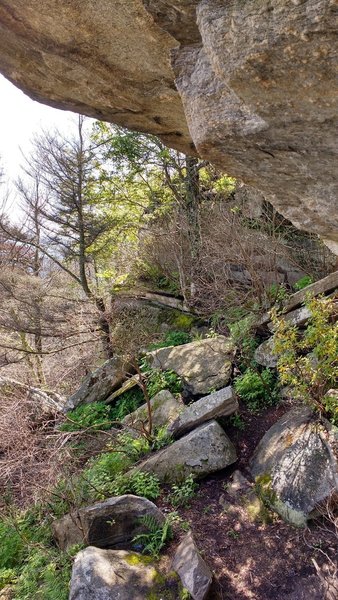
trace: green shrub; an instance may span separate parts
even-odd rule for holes
[[[0,555],[0,589],[9,584],[14,585],[14,600],[67,600],[69,593],[69,583],[71,568],[71,554],[60,552],[53,547],[49,514],[41,507],[35,507],[29,511],[3,516],[0,522],[0,534],[1,538]]]
[[[76,430],[91,428],[101,430],[107,430],[112,427],[111,422],[110,407],[103,402],[93,402],[93,403],[80,406],[68,413],[69,420],[62,424],[60,428],[63,431],[78,431]]]
[[[163,342],[154,343],[149,346],[149,350],[154,350],[166,347],[173,346],[177,346],[181,345],[186,344],[192,341],[191,335],[183,331],[169,331],[165,336]]]
[[[272,371],[265,369],[261,372],[250,368],[245,371],[245,373],[236,378],[234,382],[234,386],[237,393],[251,411],[255,412],[265,407],[273,404],[278,400],[278,396],[276,388],[276,379]]]
[[[67,600],[69,595],[69,585],[72,563],[69,555],[50,548],[34,548],[30,553],[19,574],[15,588],[15,600],[56,600]]]
[[[113,421],[119,421],[124,419],[124,417],[133,412],[143,404],[145,400],[142,391],[139,387],[134,387],[134,388],[123,393],[121,396],[111,408],[110,414]]]
[[[150,398],[154,397],[157,393],[167,388],[172,394],[180,393],[182,390],[182,383],[181,379],[174,371],[170,370],[161,371],[160,369],[154,369],[150,367],[146,360],[143,360],[140,365],[141,370],[146,382],[147,390]]]
[[[337,313],[337,306],[334,298],[326,298],[322,297],[314,298],[309,297],[305,304],[310,314],[305,332],[301,335],[296,327],[275,310],[270,311],[275,330],[274,339],[274,350],[278,357],[277,367],[281,383],[291,388],[293,396],[309,404],[321,412],[327,412],[327,417],[336,423],[337,417],[337,406],[334,398],[327,399],[326,394],[332,388],[337,388],[338,376],[338,322],[334,318]]]
[[[61,425],[60,429],[63,431],[76,431],[89,428],[99,430],[110,430],[115,421],[120,421],[127,415],[135,410],[144,403],[144,398],[142,392],[139,388],[135,388],[124,393],[116,402],[113,406],[105,404],[104,402],[95,402],[80,406],[68,413],[69,420]]]
[[[195,496],[198,485],[194,480],[192,473],[180,484],[173,484],[169,499],[172,505],[176,507],[180,506],[183,507],[188,507],[191,499]]]
[[[137,471],[130,475],[126,474],[126,475],[121,474],[116,476],[111,488],[113,495],[133,494],[153,500],[157,499],[160,494],[160,486],[158,477],[150,473]]]
[[[305,275],[297,281],[294,285],[294,289],[297,291],[299,291],[312,284],[313,283],[313,279],[311,276],[307,275]]]
[[[244,370],[250,367],[255,367],[254,353],[259,344],[259,342],[254,334],[255,328],[255,322],[256,318],[252,313],[244,318],[234,323],[229,326],[231,336],[237,348],[237,360],[240,370]]]
[[[95,499],[102,499],[116,493],[115,482],[116,477],[125,472],[142,456],[148,452],[150,448],[146,439],[142,437],[134,438],[128,434],[124,433],[119,435],[117,442],[112,447],[112,451],[103,453],[91,461],[89,465],[82,473],[82,497],[89,496]]]

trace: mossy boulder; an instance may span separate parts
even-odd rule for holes
[[[316,510],[323,505],[338,492],[338,466],[333,447],[330,430],[320,423],[309,407],[297,407],[286,413],[264,436],[256,449],[251,462],[251,471],[257,483],[264,491],[264,500],[286,521],[297,526],[305,526],[308,519],[316,514]]]

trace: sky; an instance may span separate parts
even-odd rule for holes
[[[0,74],[0,150],[1,164],[5,172],[6,179],[14,179],[20,174],[20,166],[23,162],[23,159],[20,148],[24,152],[29,152],[30,146],[30,141],[36,132],[37,133],[42,129],[52,129],[56,127],[65,132],[70,126],[71,121],[74,117],[74,113],[55,109],[34,101],[17,88]]]
[[[30,141],[34,135],[44,129],[52,129],[57,128],[62,132],[66,133],[75,117],[73,113],[52,108],[32,100],[0,74],[0,164],[4,172],[6,182],[10,191],[10,195],[12,210],[16,211],[15,193],[13,183],[20,173],[20,165],[24,162],[21,150],[25,153],[29,153],[30,147]]]

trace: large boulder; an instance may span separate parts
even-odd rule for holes
[[[251,471],[257,482],[263,491],[265,498],[276,511],[287,521],[297,526],[304,526],[317,508],[334,496],[338,489],[338,466],[330,440],[332,433],[317,422],[309,407],[297,407],[286,413],[264,436],[256,449],[251,462]]]
[[[112,391],[122,383],[126,377],[130,367],[124,358],[116,356],[106,362],[101,366],[95,370],[84,379],[79,389],[73,395],[68,398],[63,410],[67,412],[75,408],[80,405],[106,400]]]
[[[174,397],[168,390],[162,390],[151,399],[150,402],[152,418],[152,426],[156,429],[160,428],[173,422],[183,410],[184,406],[182,402]],[[146,428],[149,424],[148,405],[144,404],[133,412],[128,415],[123,419],[123,423],[137,431],[142,431],[145,426]]]
[[[212,419],[228,416],[237,411],[239,407],[235,392],[231,386],[228,386],[196,401],[186,408],[169,427],[168,430],[173,436],[177,438],[206,422]]]
[[[82,508],[69,514],[54,522],[53,527],[53,534],[56,541],[61,550],[66,550],[75,544],[82,543],[103,548],[128,548],[133,538],[137,535],[146,531],[140,520],[143,516],[150,516],[162,523],[164,518],[160,510],[149,500],[136,496],[127,494],[122,496],[110,498],[103,502]]]
[[[132,471],[139,470],[156,474],[162,482],[171,483],[180,482],[191,474],[196,478],[202,478],[214,472],[221,470],[234,463],[237,459],[236,451],[232,443],[219,424],[215,421],[212,421],[199,427],[184,437],[146,459],[142,462]]]
[[[148,353],[146,356],[151,367],[164,370],[171,370],[177,373],[184,381],[186,392],[193,395],[201,395],[208,394],[211,390],[218,389],[226,385],[230,378],[232,370],[232,362],[234,357],[235,349],[234,345],[231,339],[223,336],[216,336],[216,337],[204,339],[179,346],[162,348]]]
[[[103,550],[99,548],[89,546],[77,554],[74,562],[71,579],[69,600],[146,600],[146,598],[159,598],[157,580],[161,577],[152,564],[139,554],[121,550]]]
[[[212,582],[213,577],[210,569],[200,554],[194,540],[192,533],[190,531],[184,538],[175,553],[173,561],[173,569],[179,574],[183,586],[190,594],[193,600],[204,600],[207,598]]]

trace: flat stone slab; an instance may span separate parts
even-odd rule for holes
[[[239,407],[235,392],[230,385],[209,395],[204,397],[188,406],[169,427],[168,430],[173,436],[177,438],[181,436],[209,420],[230,415],[237,411]]]
[[[338,489],[338,466],[333,450],[330,446],[329,433],[315,418],[311,410],[307,407],[297,407],[288,412],[276,423],[267,432],[259,443],[251,460],[251,471],[257,482],[263,481],[269,502],[274,510],[280,514],[283,519],[297,526],[304,526],[317,507],[328,500]]]
[[[145,558],[138,554],[122,550],[106,550],[90,546],[77,554],[72,571],[69,600],[145,600],[153,597],[157,590],[157,572],[153,565],[148,563]]]
[[[68,550],[73,544],[83,543],[103,548],[128,548],[133,538],[137,535],[146,531],[145,527],[140,524],[140,518],[148,515],[156,519],[159,523],[163,523],[164,517],[160,510],[150,500],[129,494],[111,498],[103,502],[86,507],[65,516],[53,523],[53,534],[61,550]]]
[[[211,421],[196,429],[187,435],[141,462],[133,471],[138,470],[149,472],[158,476],[161,481],[169,483],[180,482],[191,474],[197,478],[202,478],[212,473],[225,468],[237,460],[236,450],[232,443],[220,425],[215,421]]]
[[[184,409],[184,406],[181,400],[176,399],[169,390],[162,390],[152,398],[150,402],[152,415],[152,422],[153,428],[158,429],[173,422]],[[122,422],[129,427],[141,431],[149,425],[148,410],[147,404],[144,404],[136,410],[125,417]]]
[[[196,545],[191,532],[189,532],[184,538],[176,550],[172,567],[180,577],[183,587],[188,590],[193,600],[206,600],[212,583],[213,576],[211,570],[201,556]]]
[[[163,370],[171,370],[178,374],[183,379],[187,393],[194,395],[203,395],[207,394],[214,389],[219,389],[225,386],[229,381],[231,374],[235,348],[232,340],[223,336],[218,336],[213,338],[209,338],[174,347],[173,346],[159,349],[147,354],[146,357],[151,367]]]

